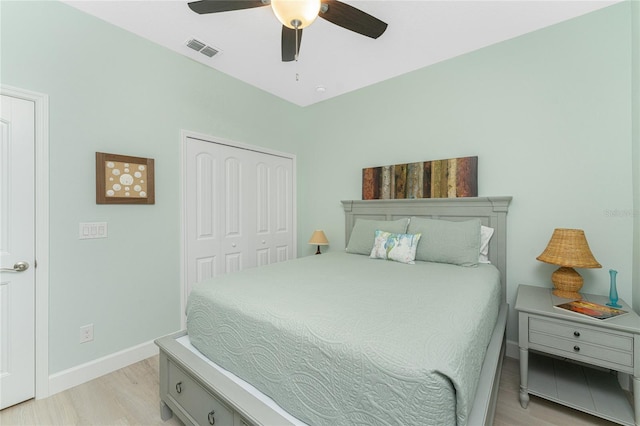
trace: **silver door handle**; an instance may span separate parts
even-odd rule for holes
[[[21,272],[25,271],[29,268],[29,264],[28,263],[23,261],[19,261],[14,264],[13,268],[0,268],[0,272]]]

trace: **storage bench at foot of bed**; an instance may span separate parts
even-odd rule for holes
[[[250,422],[246,421],[243,417],[206,390],[205,386],[196,380],[173,362],[170,358],[161,352],[160,361],[166,365],[166,372],[161,379],[161,412],[163,421],[169,418],[175,413],[185,424],[227,426],[251,426]]]
[[[183,331],[155,340],[160,349],[159,358],[160,366],[159,382],[161,419],[166,420],[175,414],[185,425],[246,426],[271,425],[293,425],[290,421],[276,413],[263,402],[251,395],[232,380],[209,365],[176,340],[187,333]],[[243,411],[244,406],[249,411]]]

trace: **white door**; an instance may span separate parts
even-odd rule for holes
[[[294,241],[293,158],[187,137],[186,142],[185,181],[185,241],[186,295],[190,292],[192,285],[205,279],[247,268],[290,259],[295,256]]]
[[[0,345],[0,410],[35,396],[35,277],[33,265],[35,254],[35,200],[34,188],[35,102],[2,95],[0,109],[0,269]]]

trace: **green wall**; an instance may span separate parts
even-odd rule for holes
[[[509,214],[509,303],[513,306],[518,283],[548,285],[553,267],[536,261],[555,227],[582,227],[603,269],[581,271],[587,292],[608,293],[608,268],[617,268],[620,296],[631,301],[633,261],[634,207],[632,166],[639,163],[632,141],[632,91],[631,3],[624,3],[302,109],[58,2],[1,2],[1,83],[50,95],[50,193],[51,199],[50,370],[53,374],[179,329],[180,129],[185,129],[296,154],[298,162],[298,255],[314,253],[306,242],[314,228],[324,228],[334,251],[344,248],[344,223],[340,200],[359,198],[362,167],[472,155],[478,155],[480,195],[512,195],[514,199]],[[156,206],[97,206],[94,201],[94,153],[98,151],[150,157],[156,160]],[[108,221],[109,239],[78,241],[78,222]],[[79,345],[79,326],[92,322],[95,326],[95,342]],[[513,312],[509,324],[509,340],[517,340]],[[292,132],[280,131],[296,123]]]
[[[633,306],[636,311],[640,311],[640,1],[632,1],[632,90],[631,94],[632,98],[632,133],[633,155],[632,163],[633,175],[634,201],[634,206],[633,215],[634,221],[633,272]]]
[[[180,130],[184,129],[293,153],[298,151],[293,139],[279,129],[294,122],[301,110],[293,105],[59,2],[1,2],[2,69],[1,74],[3,84],[48,94],[50,101],[50,374],[56,373],[180,329]],[[156,170],[156,204],[148,206],[124,205],[95,205],[95,151],[154,158]],[[108,239],[78,240],[78,222],[108,221]],[[95,341],[79,345],[79,327],[89,323],[95,324]]]
[[[299,159],[300,178],[306,180],[305,191],[314,197],[299,203],[300,229],[317,227],[325,230],[333,251],[345,246],[340,199],[361,198],[361,171],[363,167],[475,155],[479,157],[479,196],[512,195],[513,200],[508,217],[508,301],[513,308],[518,284],[550,285],[550,276],[555,267],[535,260],[545,247],[555,227],[583,228],[593,252],[604,268],[579,270],[585,280],[584,291],[608,295],[610,267],[618,270],[618,288],[621,297],[631,302],[633,227],[631,112],[631,46],[630,3],[624,3],[452,59],[307,108],[304,112],[312,117],[322,117],[323,124],[309,135],[306,149]],[[516,317],[512,310],[507,338],[517,341]]]

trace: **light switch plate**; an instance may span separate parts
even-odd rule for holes
[[[79,239],[88,239],[107,238],[107,222],[92,222],[88,223],[79,223]]]

